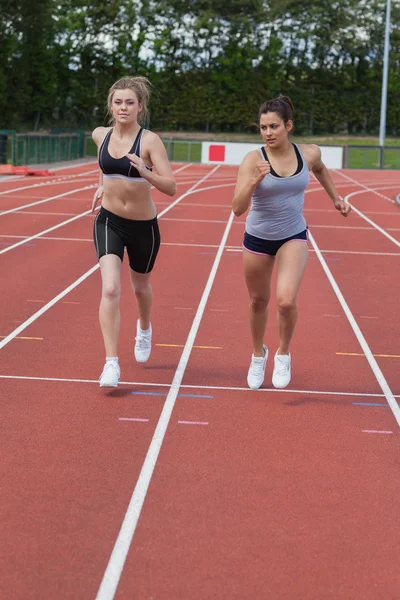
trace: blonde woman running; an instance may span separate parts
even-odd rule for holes
[[[150,83],[145,77],[123,77],[111,86],[108,96],[108,106],[112,127],[99,127],[94,130],[92,136],[97,146],[100,171],[99,186],[94,196],[92,207],[93,212],[101,199],[101,207],[94,223],[94,242],[100,266],[102,290],[99,312],[100,324],[105,347],[106,360],[99,382],[101,387],[117,387],[120,377],[117,349],[120,323],[120,308],[121,270],[124,251],[126,247],[130,266],[130,276],[137,303],[139,317],[137,321],[134,354],[137,362],[147,362],[151,352],[152,329],[150,320],[153,297],[150,279],[160,245],[160,236],[157,219],[157,211],[150,192],[151,186],[172,197],[176,192],[176,184],[163,143],[157,135],[143,128],[141,123],[145,122],[150,94]]]

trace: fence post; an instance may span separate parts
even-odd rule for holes
[[[379,149],[379,167],[380,169],[384,169],[384,146],[380,146]]]
[[[173,159],[173,141],[171,138],[168,141],[167,154],[169,160],[172,161]]]
[[[348,149],[348,145],[345,145],[343,148],[343,155],[342,164],[342,168],[348,168],[348,153],[349,155]]]

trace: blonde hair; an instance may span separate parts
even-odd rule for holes
[[[111,106],[114,93],[117,90],[124,90],[128,89],[132,91],[136,94],[138,101],[141,105],[142,109],[138,116],[138,120],[142,125],[145,124],[148,113],[148,108],[150,97],[150,93],[151,85],[149,80],[143,76],[125,76],[114,83],[109,90],[107,100],[107,105],[110,125],[113,125],[115,121],[111,112]]]

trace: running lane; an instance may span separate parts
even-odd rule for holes
[[[104,359],[97,318],[101,284],[98,271],[45,313],[24,331],[25,336],[41,338],[36,340],[14,339],[2,349],[2,455],[2,479],[5,491],[1,508],[2,522],[6,522],[3,550],[5,558],[0,568],[3,589],[12,598],[41,597],[74,598],[95,597],[113,542],[117,535],[133,487],[141,469],[164,400],[179,360],[178,344],[185,341],[192,322],[192,314],[184,309],[197,306],[214,258],[207,253],[199,257],[197,244],[203,245],[202,231],[193,232],[193,245],[175,245],[173,225],[176,229],[176,239],[180,241],[181,222],[168,223],[168,242],[162,247],[153,280],[155,293],[154,322],[154,349],[151,361],[145,365],[135,364],[132,353],[136,309],[128,287],[127,265],[124,266],[120,355],[123,378],[143,381],[141,385],[123,385],[117,390],[100,390],[97,384],[71,381],[54,381],[54,377],[93,380],[98,378]],[[52,251],[48,256],[48,277],[42,281],[43,299],[48,300],[55,279],[53,270],[59,267]],[[63,265],[72,280],[75,275],[70,269],[71,258],[77,252],[78,242],[62,243],[65,250]],[[221,223],[212,241],[215,246],[220,243],[225,224]],[[14,295],[17,291],[14,287],[8,291],[16,305],[14,314],[23,316]],[[32,282],[37,275],[31,264],[25,275]],[[150,401],[141,393],[150,389],[157,393]],[[197,174],[198,180],[210,172],[210,168],[201,168]],[[49,249],[52,241],[40,242]],[[164,236],[162,218],[159,225]],[[63,287],[57,282],[57,292]],[[54,240],[53,249],[60,243]]]
[[[191,396],[178,397],[115,597],[200,598],[216,597],[251,598],[273,597],[291,600],[294,596],[304,598],[360,599],[396,598],[400,577],[392,558],[397,553],[400,530],[394,518],[399,494],[398,474],[399,428],[365,357],[355,365],[339,352],[360,347],[315,253],[310,251],[310,259],[299,300],[300,319],[293,344],[293,379],[287,391],[271,390],[272,357],[278,343],[273,300],[267,338],[270,352],[264,389],[256,392],[246,389],[246,378],[251,352],[247,313],[247,296],[244,286],[239,246],[244,224],[233,226],[207,306],[195,343],[209,348],[208,352],[192,353],[180,391]],[[342,285],[341,273],[353,278],[353,288],[346,287],[345,296],[357,317],[356,302],[360,295],[377,295],[376,279],[364,276],[361,264],[348,261],[348,255],[326,254],[327,264]],[[319,246],[342,250],[342,230],[332,226],[347,223],[332,209],[329,231],[309,225]],[[321,192],[307,195],[306,207],[314,209],[326,202]],[[365,249],[358,237],[347,247],[354,252]],[[221,194],[211,196],[219,204]]]

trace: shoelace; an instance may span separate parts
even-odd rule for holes
[[[104,367],[102,375],[103,376],[108,372],[111,370],[115,369],[116,371],[118,370],[117,365],[111,362],[108,362]]]
[[[140,335],[135,337],[136,342],[139,349],[146,349],[149,347],[150,343],[150,336],[149,336]]]
[[[275,368],[276,372],[280,375],[284,375],[287,373],[289,368],[289,364],[287,364],[278,359],[277,359],[275,363]]]
[[[252,365],[252,370],[255,376],[260,375],[261,375],[263,370],[263,361],[259,361],[255,362],[253,358]]]

